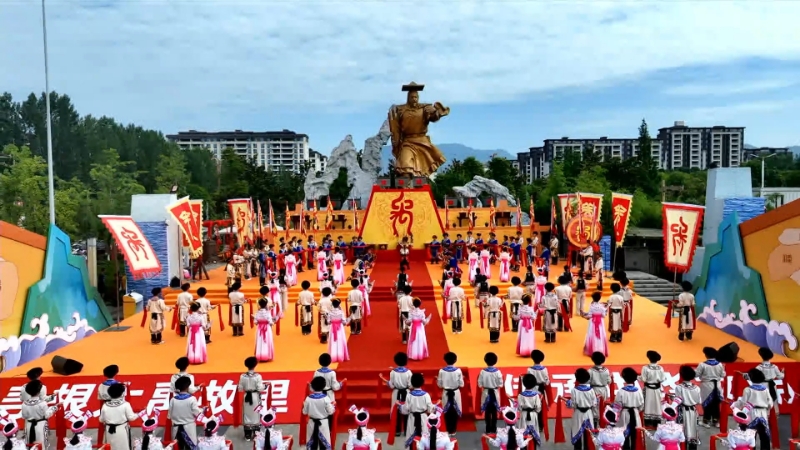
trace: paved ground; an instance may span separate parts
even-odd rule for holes
[[[252,449],[253,444],[245,441],[242,429],[236,429],[229,427],[222,427],[220,431],[225,433],[226,438],[232,441],[236,450],[248,450]],[[480,438],[481,434],[477,432],[458,433],[459,447],[463,450],[476,450],[481,448]],[[780,432],[784,449],[789,448],[787,443],[790,427],[789,416],[783,416],[779,422]],[[709,436],[718,432],[720,430],[700,428],[702,442],[701,449],[708,449]],[[573,449],[571,444],[554,444],[550,442],[542,446],[544,449],[563,450]],[[295,425],[285,425],[279,427],[286,433],[292,434],[296,440],[299,427]],[[403,449],[403,440],[398,438],[393,446],[382,445],[385,450],[398,450]],[[346,434],[338,434],[337,445],[341,449],[341,444],[346,438]],[[657,448],[657,444],[648,441],[648,449],[652,450]],[[303,450],[296,441],[293,450]],[[385,443],[386,433],[379,433],[380,437]],[[140,433],[138,427],[134,432],[134,437],[138,437]],[[483,422],[476,424],[479,430],[483,429]],[[551,419],[550,429],[553,430],[554,424]],[[163,431],[158,431],[157,435],[162,435]],[[55,437],[51,432],[51,440]],[[94,435],[94,431],[88,434]],[[734,425],[731,420],[730,426]]]

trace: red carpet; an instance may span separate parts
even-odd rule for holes
[[[370,298],[372,314],[368,319],[368,323],[360,336],[350,336],[348,343],[350,354],[350,360],[339,364],[338,371],[373,370],[388,370],[388,366],[394,366],[393,357],[395,353],[406,350],[406,346],[402,344],[401,336],[398,330],[397,308],[396,301],[391,293],[400,263],[392,258],[380,256],[370,276],[375,282]],[[411,269],[407,272],[409,279],[413,281],[414,291],[412,295],[419,297],[423,302],[423,307],[432,318],[426,329],[430,358],[417,362],[410,362],[409,368],[415,371],[437,369],[445,365],[442,358],[445,353],[449,351],[440,315],[436,308],[433,285],[423,260],[411,263]]]

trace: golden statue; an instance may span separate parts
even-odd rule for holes
[[[446,161],[440,150],[431,142],[427,132],[429,123],[436,122],[441,118],[449,114],[450,108],[444,106],[438,102],[431,104],[419,103],[419,93],[425,86],[412,82],[402,87],[402,91],[407,92],[407,103],[402,105],[394,105],[389,109],[388,117],[392,142],[392,152],[395,159],[395,172],[402,176],[417,176],[428,177]]]

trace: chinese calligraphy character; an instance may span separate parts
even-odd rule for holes
[[[590,203],[584,203],[580,204],[581,214],[590,216],[590,217],[594,218],[595,214],[595,205],[594,205]]]
[[[394,236],[400,236],[397,227],[398,224],[402,225],[407,224],[404,236],[412,235],[413,215],[413,200],[404,198],[404,192],[401,192],[397,198],[391,202],[392,211],[390,214],[390,220],[392,220],[392,224]]]
[[[212,380],[206,388],[208,402],[212,412],[215,415],[224,412],[228,414],[233,414],[233,404],[237,390],[237,384],[230,380],[226,380],[222,386],[219,386],[216,380]]]
[[[246,222],[246,213],[243,209],[239,209],[237,212],[237,219],[236,221],[238,232],[243,234],[245,226]]]
[[[128,248],[132,251],[135,257],[137,262],[140,261],[139,256],[140,251],[142,256],[145,260],[149,260],[149,257],[145,248],[142,240],[136,232],[129,230],[123,226],[120,233],[120,237],[126,240],[126,244]]]
[[[85,409],[94,392],[96,385],[92,384],[76,384],[71,386],[65,383],[58,389],[58,401],[64,405],[65,411]]]
[[[628,210],[625,206],[621,205],[618,205],[614,207],[613,216],[613,223],[615,228],[616,228],[621,220],[627,212]]]
[[[688,226],[685,222],[682,215],[679,218],[679,223],[675,223],[670,226],[670,231],[672,234],[672,239],[673,249],[672,256],[682,256],[686,245],[688,241]]]
[[[152,395],[147,405],[147,410],[151,411],[155,409],[164,410],[168,410],[171,393],[171,387],[169,382],[157,382]]]
[[[791,264],[792,262],[792,255],[790,254],[784,254],[782,258],[783,262],[784,263]]]
[[[290,380],[271,380],[271,389],[268,397],[266,396],[262,396],[263,407],[271,406],[278,413],[284,413],[288,412],[288,406],[289,388]],[[267,405],[267,401],[269,401],[269,405]]]

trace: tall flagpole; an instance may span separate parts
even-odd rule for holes
[[[42,15],[43,31],[44,53],[45,75],[46,92],[45,93],[47,121],[46,120],[47,134],[47,159],[48,177],[49,199],[49,209],[50,223],[54,225],[56,221],[55,208],[53,162],[52,135],[51,112],[50,101],[48,53],[47,38],[46,19],[45,0],[42,0]]]

